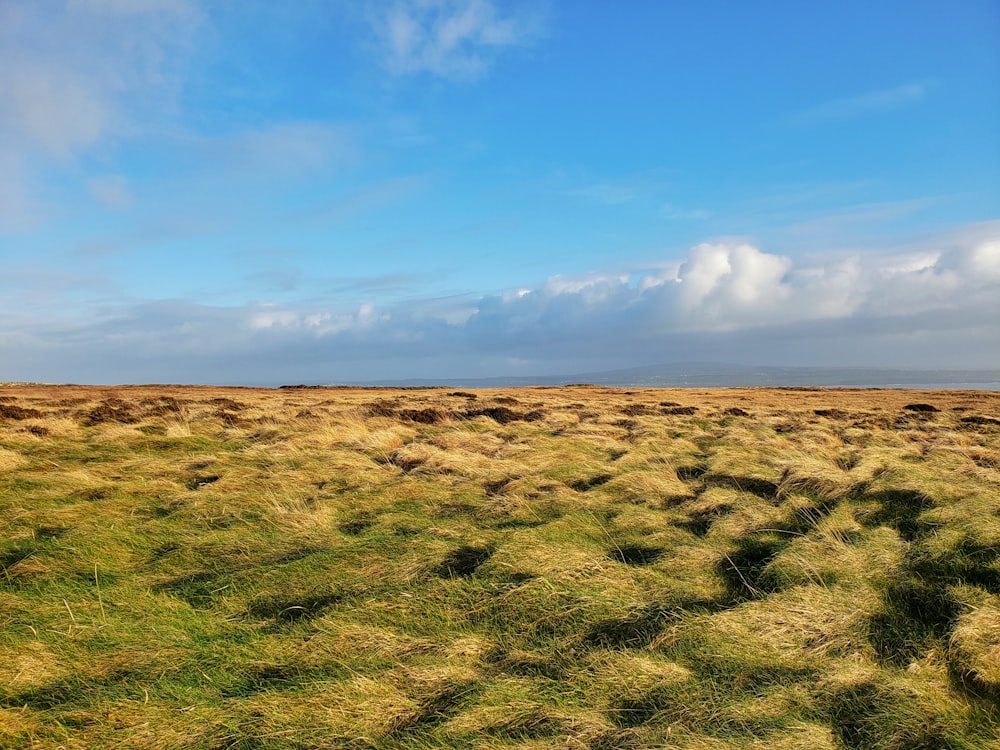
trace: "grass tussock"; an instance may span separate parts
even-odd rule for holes
[[[692,750],[1000,748],[1000,397],[991,393],[824,390],[616,390],[582,387],[476,391],[300,388],[255,389],[7,385],[0,389],[0,747],[251,748],[687,748]]]

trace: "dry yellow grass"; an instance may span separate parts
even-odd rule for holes
[[[509,390],[143,387],[0,386],[0,747],[261,748],[789,748],[997,748],[1000,630],[1000,393],[881,390],[528,388]]]

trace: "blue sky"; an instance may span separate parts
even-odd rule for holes
[[[478,0],[237,2],[233,0],[0,0],[0,380],[263,383],[570,373],[672,361],[831,366],[1000,367],[1000,6],[994,0],[846,2],[509,2]]]

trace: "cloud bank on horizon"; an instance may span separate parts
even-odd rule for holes
[[[595,273],[579,277],[553,276],[535,288],[519,288],[494,296],[417,300],[385,308],[366,302],[352,309],[323,305],[258,304],[236,307],[209,306],[174,300],[135,303],[104,310],[85,323],[55,319],[43,321],[7,314],[2,345],[18,359],[50,372],[69,365],[85,379],[99,378],[105,363],[93,360],[95,351],[111,358],[130,380],[211,381],[255,383],[308,379],[328,382],[405,377],[490,376],[498,373],[543,374],[555,364],[566,373],[643,362],[714,358],[732,362],[926,367],[996,367],[1000,342],[1000,222],[992,222],[943,241],[938,247],[877,255],[854,254],[802,264],[745,243],[705,243],[692,248],[683,262],[627,273]],[[442,362],[457,370],[439,370]]]
[[[259,383],[569,373],[672,361],[708,360],[750,364],[1000,368],[1000,104],[994,75],[1000,68],[1000,8],[972,0],[959,11],[931,1],[880,4],[859,34],[855,11],[783,3],[765,16],[734,6],[721,21],[696,4],[654,6],[629,14],[598,6],[457,0],[401,0],[383,5],[249,2],[236,7],[193,0],[46,0],[0,7],[0,380]]]

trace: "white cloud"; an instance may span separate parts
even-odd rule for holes
[[[630,276],[620,274],[614,275],[594,273],[581,277],[569,278],[558,275],[548,278],[539,291],[544,294],[552,296],[561,295],[586,295],[592,298],[604,295],[604,290],[611,286],[619,286],[627,284]],[[518,289],[516,297],[520,298],[532,292],[530,290]]]
[[[374,16],[371,20],[379,42],[385,68],[394,75],[407,75],[425,72],[451,79],[476,79],[487,71],[498,53],[506,48],[527,44],[538,35],[540,25],[538,16],[527,12],[505,14],[499,11],[490,0],[403,0]]]
[[[981,243],[968,252],[959,256],[960,270],[966,275],[981,279],[981,280],[995,282],[1000,281],[1000,241],[994,240]]]
[[[762,252],[748,243],[732,246],[703,244],[694,248],[680,270],[676,279],[678,294],[679,311],[692,327],[700,329],[732,329],[770,320],[792,294],[792,287],[784,278],[793,266],[791,259]]]
[[[294,312],[289,310],[273,310],[267,309],[272,305],[261,305],[262,311],[250,316],[248,323],[251,329],[262,329],[280,327],[298,326],[302,324],[302,318]]]

